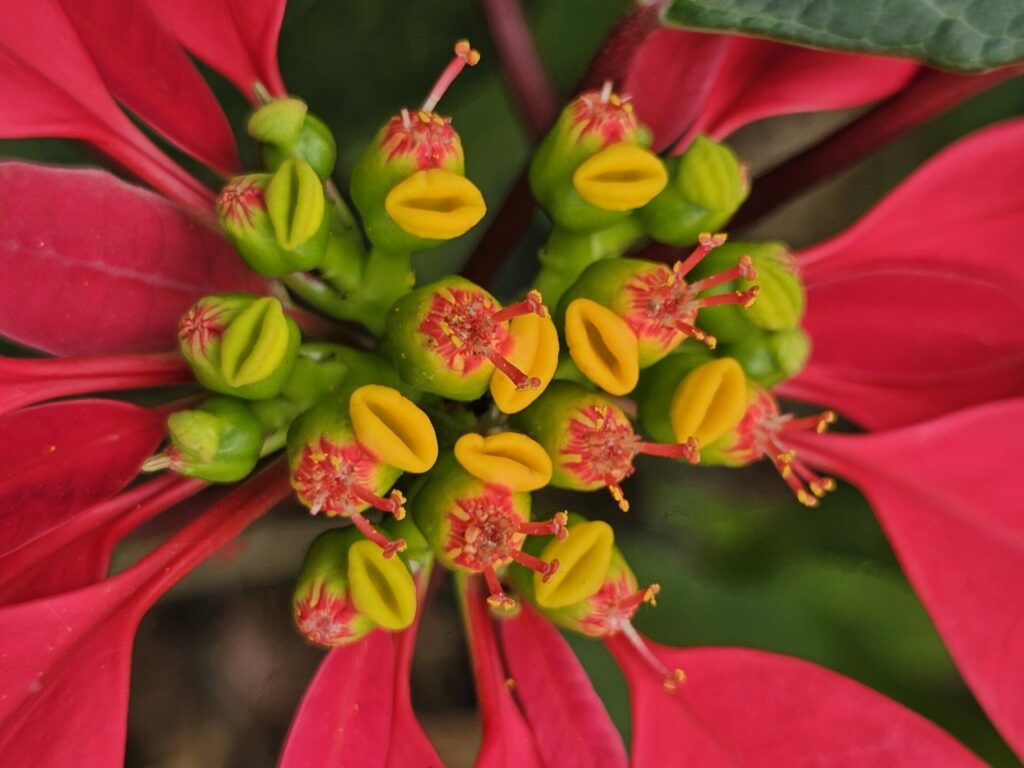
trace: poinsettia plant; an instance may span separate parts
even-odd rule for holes
[[[688,550],[647,556],[663,517],[641,478],[730,497],[725,485],[772,494],[753,465],[772,467],[805,517],[847,482],[862,491],[962,678],[1012,753],[1024,757],[1024,521],[1017,435],[1024,424],[1024,270],[1016,257],[1024,234],[1024,121],[1008,118],[958,138],[897,183],[854,223],[813,245],[788,246],[764,214],[963,100],[1017,74],[1024,47],[1020,12],[1009,5],[901,0],[879,3],[644,2],[621,9],[576,86],[560,94],[516,3],[483,0],[487,45],[458,39],[440,73],[419,99],[376,91],[373,116],[343,126],[324,119],[315,94],[292,91],[278,66],[283,0],[13,0],[0,32],[0,137],[75,139],[96,150],[101,169],[0,161],[0,334],[7,340],[0,372],[0,752],[7,766],[117,765],[124,762],[133,644],[142,618],[177,583],[267,512],[301,525],[302,556],[287,564],[292,598],[276,619],[324,655],[279,747],[279,766],[441,766],[443,761],[412,707],[412,655],[441,590],[454,588],[481,722],[476,766],[983,766],[980,757],[921,714],[824,665],[767,650],[762,637],[676,648],[648,617],[668,611],[685,623],[697,610],[670,593],[690,572]],[[476,152],[501,152],[506,118],[466,142],[444,104],[492,55],[533,146],[506,200],[476,178]],[[839,127],[765,174],[737,134],[767,117],[847,109]],[[628,685],[602,700],[575,651],[604,647]],[[474,245],[459,269],[446,270],[447,254],[460,242]],[[627,740],[608,714],[629,701]],[[364,38],[365,61],[391,42]]]

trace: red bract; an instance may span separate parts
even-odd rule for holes
[[[834,768],[980,768],[984,764],[950,736],[915,713],[850,679],[802,660],[756,650],[737,648],[674,649],[645,640],[646,644],[666,666],[685,669],[688,679],[673,692],[664,690],[663,680],[620,634],[607,641],[630,686],[633,721],[633,766],[697,766],[708,768],[828,766]]]
[[[184,575],[289,492],[285,462],[279,461],[242,485],[132,568],[110,579],[82,589],[0,609],[0,619],[5,631],[0,637],[0,691],[0,749],[6,765],[44,768],[66,765],[70,754],[83,766],[108,766],[123,763],[131,648],[136,627],[143,613]]]
[[[514,699],[508,683],[509,678],[504,668],[492,620],[485,600],[487,592],[476,578],[467,578],[460,593],[483,731],[483,736],[475,764],[476,768],[543,768],[543,763],[529,725]]]
[[[848,231],[800,254],[801,272],[807,287],[807,311],[803,325],[813,340],[813,354],[804,372],[777,388],[782,394],[831,406],[868,429],[890,428],[938,416],[961,407],[1024,393],[1024,275],[1015,256],[1024,237],[1024,187],[1019,183],[1024,171],[1024,121],[1016,120],[985,129],[962,140],[926,164]]]
[[[907,60],[847,54],[808,49],[760,39],[728,35],[713,35],[682,30],[662,29],[651,34],[638,49],[625,78],[622,91],[631,95],[639,117],[654,133],[654,148],[659,151],[672,146],[672,153],[682,152],[696,133],[704,133],[720,140],[744,125],[761,118],[790,113],[854,107],[888,96],[903,87],[918,70],[918,64]]]
[[[409,682],[413,653],[422,607],[422,596],[416,620],[409,629],[394,635],[380,630],[374,631],[358,642],[329,651],[310,684],[292,722],[280,761],[280,768],[318,768],[324,764],[398,768],[406,766],[442,766],[441,761],[415,716],[411,706]]]
[[[508,670],[515,683],[514,693],[523,711],[545,765],[587,768],[610,768],[627,765],[628,761],[621,738],[572,650],[554,627],[528,606],[523,604],[517,617],[499,622],[499,630]]]
[[[277,64],[277,40],[285,8],[285,0],[177,0],[173,3],[162,0],[145,0],[152,11],[181,43],[197,57],[232,81],[241,92],[253,100],[253,84],[260,81],[274,97],[287,94]]]
[[[115,494],[135,477],[143,461],[152,454],[165,436],[166,410],[150,410],[122,402],[99,400],[77,400],[39,406],[8,414],[0,419],[0,533],[0,553],[9,551],[46,533],[75,513]]]
[[[1024,755],[1024,649],[1024,605],[1020,598],[1020,579],[1024,569],[1024,519],[1020,514],[1024,477],[1020,471],[1019,435],[1024,427],[1024,400],[1017,399],[986,405],[899,430],[859,436],[794,434],[792,441],[804,458],[857,484],[871,502],[907,574],[929,612],[964,677],[999,730],[1019,755]]]
[[[0,415],[28,405],[60,397],[106,391],[162,386],[191,381],[191,370],[178,353],[158,354],[145,355],[40,359],[36,358],[12,358],[0,357]]]
[[[146,5],[135,0],[59,0],[112,95],[176,146],[208,165],[225,173],[236,173],[241,167],[230,126],[211,90],[179,44],[161,25]]]
[[[40,535],[0,554],[0,604],[22,602],[76,589],[101,580],[107,575],[113,549],[123,536],[175,504],[194,495],[205,487],[204,482],[169,474],[138,485],[111,498],[92,505],[61,520]]]
[[[212,193],[173,162],[136,128],[113,100],[88,52],[57,0],[18,0],[4,7],[4,24],[0,26],[0,54],[4,55],[3,77],[0,81],[0,135],[7,138],[52,136],[81,139],[91,143],[176,202],[196,210],[207,210],[213,201]]]
[[[24,344],[53,353],[70,355],[165,351],[176,346],[176,328],[183,309],[205,294],[236,290],[269,293],[271,282],[251,272],[221,236],[192,221],[164,199],[100,171],[59,169],[20,163],[0,164],[0,207],[5,212],[0,225],[0,248],[5,266],[5,279],[0,282],[0,334]]]

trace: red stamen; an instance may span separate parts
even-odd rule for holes
[[[488,604],[497,609],[505,611],[512,611],[516,606],[516,600],[504,592],[502,587],[493,568],[488,566],[483,569],[483,574],[490,594],[487,600]]]
[[[496,368],[512,381],[517,391],[522,391],[540,388],[542,381],[537,377],[531,377],[522,371],[499,352],[492,348],[488,348],[485,353],[488,360],[494,364]]]
[[[670,670],[649,648],[631,623],[627,623],[622,627],[621,632],[641,659],[657,674],[662,677],[662,684],[666,691],[673,692],[686,680],[686,676],[682,669],[676,668]]]
[[[509,554],[513,560],[523,566],[539,573],[545,583],[557,572],[560,562],[556,559],[549,561],[545,561],[533,555],[524,552],[520,550],[515,550]]]
[[[671,458],[685,458],[692,464],[697,464],[700,460],[699,448],[696,439],[691,436],[684,443],[674,444],[666,444],[646,442],[637,443],[637,451],[643,454]]]
[[[502,322],[510,320],[515,317],[530,314],[535,314],[542,318],[546,316],[547,312],[543,302],[543,298],[539,291],[535,290],[531,290],[523,300],[510,305],[492,315],[492,319],[497,322]]]
[[[405,550],[407,546],[406,542],[402,537],[391,541],[381,533],[360,513],[355,513],[348,516],[353,523],[364,536],[379,546],[383,551],[384,558],[391,558],[397,553]]]
[[[745,461],[751,462],[763,456],[770,461],[801,503],[811,507],[818,507],[820,498],[836,488],[833,478],[818,475],[796,456],[796,452],[788,448],[783,440],[785,433],[795,430],[813,430],[819,433],[824,432],[836,419],[835,412],[827,411],[815,416],[796,418],[789,414],[780,414],[777,402],[767,391],[762,391],[749,405],[746,413],[737,428],[738,441],[729,452]]]
[[[443,95],[466,66],[475,66],[480,60],[480,53],[471,47],[468,40],[460,40],[455,45],[454,50],[455,56],[443,71],[433,86],[421,108],[425,112],[433,112]]]
[[[523,522],[519,524],[517,528],[518,532],[528,535],[553,535],[559,540],[564,540],[568,535],[568,519],[567,512],[562,511],[555,514],[551,520],[535,522]]]
[[[357,485],[352,488],[356,496],[379,510],[390,513],[398,520],[402,520],[406,513],[404,507],[406,500],[402,492],[396,489],[392,490],[387,498],[381,497],[365,486]]]
[[[749,256],[744,254],[739,260],[736,266],[690,284],[691,288],[699,292],[707,290],[716,286],[738,278],[742,278],[750,280],[757,278],[757,272]]]
[[[726,242],[728,236],[724,233],[713,234],[707,233],[701,233],[698,238],[698,245],[685,260],[677,262],[672,269],[674,276],[680,279],[684,277],[694,268],[713,250]]]
[[[737,304],[746,308],[750,308],[752,306],[760,292],[760,286],[755,285],[749,289],[738,291],[729,292],[708,297],[700,297],[697,303],[700,308],[704,308],[729,304]]]

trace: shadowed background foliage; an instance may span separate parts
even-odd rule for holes
[[[625,485],[634,511],[624,517],[604,495],[541,495],[539,512],[569,508],[614,522],[621,546],[641,580],[661,583],[658,608],[641,610],[637,626],[659,641],[675,644],[742,644],[806,657],[869,684],[936,721],[997,767],[1019,765],[986,721],[957,674],[922,608],[910,590],[870,510],[856,491],[844,486],[815,511],[801,507],[766,467],[729,471],[641,459],[638,473]],[[128,766],[271,766],[303,688],[321,655],[292,632],[289,616],[292,579],[308,543],[324,526],[293,508],[278,510],[253,527],[238,547],[206,564],[167,596],[143,622],[135,647]],[[482,188],[493,215],[527,158],[530,144],[502,84],[498,59],[477,3],[446,0],[291,0],[282,34],[280,57],[285,80],[335,132],[341,150],[336,178],[343,183],[356,155],[384,120],[402,106],[418,106],[458,37],[467,37],[483,52],[483,62],[460,79],[441,103],[441,111],[452,115],[465,144],[468,175]],[[771,215],[745,234],[806,244],[840,230],[924,158],[959,135],[994,120],[1024,113],[1024,82],[1018,79],[985,93]],[[414,697],[424,722],[451,766],[471,765],[478,736],[472,689],[459,622],[448,584],[441,585],[423,623],[414,672]],[[567,96],[604,34],[627,5],[621,0],[535,0],[524,7],[541,54],[560,95]],[[756,175],[853,116],[845,114],[774,119],[745,129],[731,141]],[[572,639],[618,725],[629,731],[625,682],[598,643]],[[541,215],[500,274],[498,288],[513,292],[529,282],[546,225]],[[42,140],[0,143],[1,153],[52,162],[98,162],[77,144]],[[419,257],[418,272],[425,279],[459,268],[484,226],[467,237]],[[226,84],[211,77],[237,131],[248,107]],[[160,520],[122,548],[118,561],[129,562],[168,525]],[[254,150],[240,133],[243,157],[254,165]]]

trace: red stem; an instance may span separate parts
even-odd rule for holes
[[[539,139],[556,118],[558,107],[557,94],[544,69],[518,0],[481,0],[493,42],[498,49],[505,82],[532,138]]]
[[[733,228],[751,223],[823,180],[846,169],[872,153],[903,136],[919,125],[945,112],[967,99],[1023,72],[1024,67],[1017,66],[998,70],[980,75],[959,75],[924,68],[905,89],[885,100],[871,111],[802,153],[756,179],[751,195],[730,224]]]
[[[479,284],[487,284],[494,278],[511,252],[512,246],[521,239],[527,229],[534,210],[534,202],[529,189],[527,174],[525,168],[462,269],[462,276]],[[622,79],[635,52],[643,40],[659,26],[659,1],[637,6],[614,26],[592,60],[577,87],[576,92],[600,87],[606,80],[618,81]]]

